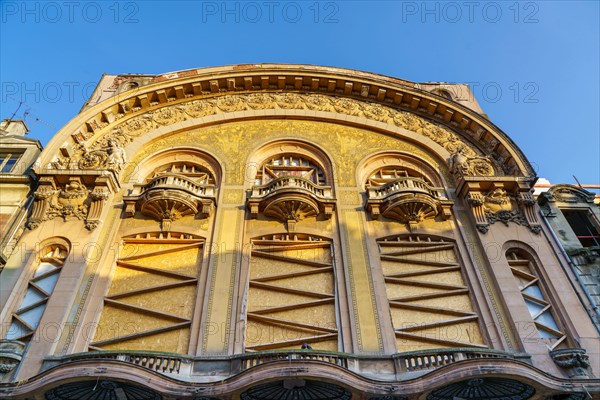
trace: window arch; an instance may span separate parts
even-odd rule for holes
[[[323,186],[327,184],[325,174],[323,168],[314,160],[304,155],[291,153],[283,153],[271,157],[263,161],[257,171],[255,179],[255,185],[264,185],[278,178],[290,176],[300,177],[308,180],[317,185]]]
[[[446,89],[436,89],[431,92],[437,95],[445,98],[449,100],[453,100],[452,94]]]
[[[194,181],[199,184],[208,185],[215,185],[216,181],[215,177],[211,171],[207,167],[197,163],[181,161],[183,162],[170,162],[154,169],[150,175],[146,177],[146,183],[157,177],[158,177],[170,174],[174,174],[184,176]]]
[[[197,180],[199,184],[214,185],[217,190],[222,178],[222,169],[215,157],[199,149],[186,147],[179,147],[156,153],[149,156],[140,162],[130,178],[130,182],[140,184],[145,183],[162,174],[175,174],[182,175],[188,178]],[[200,181],[206,180],[205,184]]]
[[[377,219],[381,216],[404,223],[408,223],[411,231],[421,222],[427,219],[434,219],[439,216],[443,219],[449,219],[451,203],[447,198],[439,177],[433,168],[424,162],[408,155],[392,153],[383,153],[375,156],[366,161],[357,173],[367,193],[367,202],[366,207],[373,219]]]
[[[211,215],[217,202],[218,192],[218,185],[221,179],[221,170],[216,160],[210,156],[196,149],[184,148],[177,148],[152,155],[140,163],[141,167],[132,178],[137,182],[124,198],[126,206],[125,213],[126,217],[134,217],[137,212],[161,222],[161,229],[167,231],[171,229],[172,222],[186,216],[196,216],[200,218],[206,218]]]
[[[530,253],[520,248],[511,248],[506,251],[506,258],[517,283],[523,299],[531,317],[539,334],[550,351],[567,345],[568,337],[555,310],[552,305],[544,284],[538,273],[538,265]]]
[[[333,191],[333,168],[329,158],[322,150],[310,144],[289,140],[283,140],[270,143],[254,151],[247,164],[254,169],[247,171],[249,177],[253,177],[250,196],[247,202],[252,218],[257,218],[260,214],[287,224],[288,231],[294,231],[296,223],[308,218],[322,218],[329,219],[334,212],[336,200]]]
[[[27,287],[25,294],[19,305],[12,314],[11,322],[7,332],[5,338],[9,340],[16,340],[28,343],[38,327],[46,307],[46,305],[56,286],[61,270],[68,255],[70,246],[65,240],[57,240],[43,246],[39,254],[39,260],[32,277],[29,281]]]

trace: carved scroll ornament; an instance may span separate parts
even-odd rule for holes
[[[472,147],[462,138],[447,128],[428,121],[414,114],[381,105],[348,98],[342,98],[316,94],[282,93],[253,93],[251,94],[232,94],[215,98],[198,99],[174,105],[170,105],[140,114],[134,116],[115,125],[102,122],[92,121],[88,122],[89,130],[72,135],[77,144],[75,149],[60,155],[51,163],[51,168],[62,169],[72,168],[87,169],[108,169],[118,172],[126,161],[123,147],[138,137],[161,127],[196,118],[238,111],[272,109],[299,109],[332,112],[368,119],[400,127],[426,137],[446,149],[449,153],[460,154],[455,163],[462,174],[470,176],[491,176],[501,172],[510,173],[509,169],[493,168],[494,161],[487,157],[480,157],[480,152]],[[99,138],[89,144],[93,137]]]

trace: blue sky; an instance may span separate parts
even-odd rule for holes
[[[515,141],[529,158],[538,174],[554,183],[574,183],[573,174],[583,183],[600,183],[600,70],[599,49],[600,3],[596,1],[448,1],[444,2],[400,1],[251,1],[247,2],[75,1],[2,1],[0,33],[0,118],[9,118],[23,101],[15,117],[25,117],[34,137],[46,144],[53,134],[76,115],[102,74],[139,73],[156,74],[185,69],[229,64],[270,62],[327,65],[363,70],[415,81],[440,81],[470,84],[476,97],[489,117]]]

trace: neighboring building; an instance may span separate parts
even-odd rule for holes
[[[37,182],[31,168],[43,148],[38,140],[27,138],[23,136],[28,133],[28,129],[24,121],[7,119],[0,122],[0,272],[13,251],[16,243],[23,231],[28,208],[33,200],[32,194],[36,187]]]
[[[600,397],[600,340],[586,283],[581,286],[532,193],[537,176],[518,146],[483,114],[466,85],[418,83],[358,71],[319,66],[262,64],[199,69],[154,76],[142,75],[104,76],[84,109],[53,137],[34,168],[40,184],[18,250],[1,273],[0,397],[13,399],[413,399],[580,400]]]
[[[589,313],[600,332],[600,209],[598,205],[599,196],[586,190],[582,187],[574,185],[560,184],[546,188],[538,195],[538,199],[544,220],[548,222],[568,261],[569,265],[568,271],[574,274],[574,279],[583,290],[586,300],[584,304],[588,305]],[[589,185],[597,188],[598,185]]]

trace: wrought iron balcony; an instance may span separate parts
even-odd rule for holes
[[[285,176],[273,180],[267,184],[254,186],[248,204],[253,218],[257,218],[260,212],[267,216],[277,219],[283,222],[297,222],[308,217],[312,217],[322,214],[327,219],[331,217],[335,207],[335,199],[332,195],[332,190],[330,186],[320,186],[305,178],[294,176]]]
[[[382,215],[387,218],[398,220],[403,223],[416,224],[426,219],[433,218],[440,214],[444,219],[450,216],[450,208],[452,203],[444,198],[443,193],[443,188],[433,187],[421,178],[411,177],[401,177],[380,186],[372,187],[368,187],[367,192],[367,209],[371,214],[372,218],[377,219]]]

